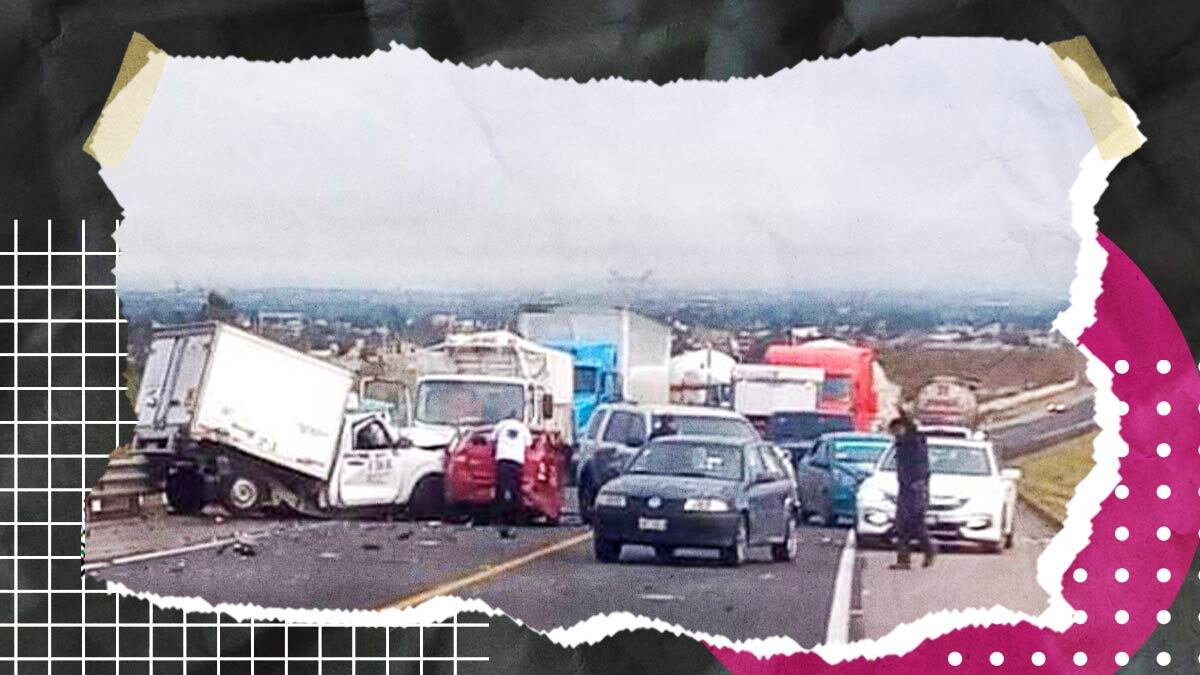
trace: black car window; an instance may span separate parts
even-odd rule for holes
[[[746,449],[747,473],[750,481],[758,480],[767,470],[760,453],[757,447],[749,445]]]
[[[603,436],[603,441],[626,444],[635,439],[639,445],[645,441],[645,423],[640,414],[624,411],[614,411],[611,415]]]
[[[786,473],[782,465],[778,456],[772,446],[766,445],[758,446],[758,447],[767,470],[774,480],[779,480],[785,477]]]
[[[645,442],[647,433],[646,428],[645,417],[640,414],[632,414],[628,424],[626,439],[629,440],[636,439],[640,445]]]
[[[741,481],[743,473],[743,450],[740,446],[709,442],[651,441],[635,458],[625,472],[629,474],[644,474],[715,479],[733,481]],[[746,453],[747,458],[753,453]]]
[[[593,440],[598,436],[604,417],[609,410],[605,408],[598,408],[593,413],[587,427],[584,437]]]
[[[620,411],[613,411],[610,415],[601,440],[608,442],[616,442],[623,443],[627,435],[628,423],[631,416],[629,413]]]
[[[811,459],[810,464],[819,467],[829,467],[829,443],[820,441],[811,453]]]
[[[365,450],[374,449],[386,449],[391,447],[391,440],[381,424],[376,420],[362,427],[357,433],[355,440],[355,449]]]

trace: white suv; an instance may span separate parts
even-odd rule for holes
[[[758,440],[760,436],[751,423],[741,415],[726,409],[697,406],[658,404],[608,403],[596,408],[584,433],[578,437],[575,459],[580,513],[585,522],[590,520],[592,504],[600,486],[620,474],[632,458],[650,438],[662,434],[685,436],[714,436]]]

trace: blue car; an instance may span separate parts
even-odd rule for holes
[[[797,464],[798,495],[800,502],[801,519],[806,522],[813,516],[818,516],[821,522],[828,526],[834,526],[843,518],[853,520],[856,516],[856,493],[861,482],[872,473],[878,459],[893,442],[891,435],[857,432],[837,432],[822,435],[811,450]]]

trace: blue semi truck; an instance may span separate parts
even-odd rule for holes
[[[617,347],[613,343],[597,341],[552,340],[541,343],[545,346],[571,355],[574,369],[573,426],[576,436],[585,432],[593,412],[600,403],[621,400],[620,378],[617,363]]]

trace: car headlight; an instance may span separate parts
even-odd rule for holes
[[[692,498],[684,500],[684,511],[713,512],[726,512],[732,509],[729,502],[721,499],[709,498]]]
[[[594,503],[596,507],[624,508],[628,504],[625,495],[609,493],[600,493],[595,499]]]

